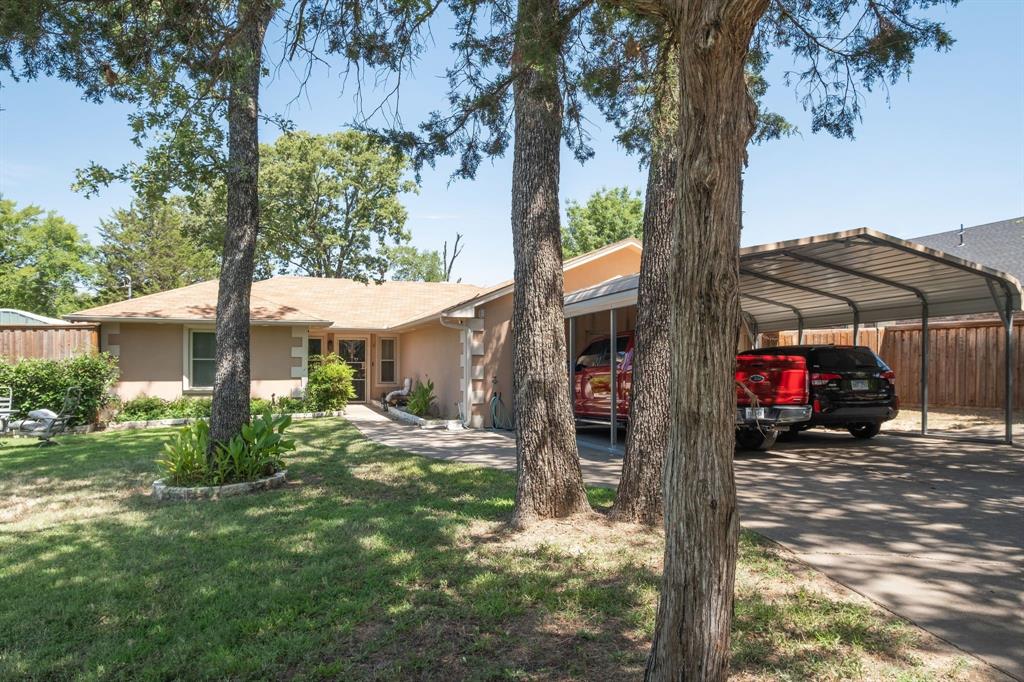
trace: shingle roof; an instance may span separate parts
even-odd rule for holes
[[[253,283],[251,295],[251,320],[257,324],[307,324],[349,329],[386,329],[417,317],[440,311],[479,292],[480,288],[468,284],[413,282],[386,282],[379,285],[362,283],[345,279],[328,279],[293,276],[280,276]],[[211,280],[180,288],[68,314],[67,319],[96,321],[111,320],[212,321],[215,317],[218,281]]]
[[[970,261],[987,266],[1014,276],[1019,280],[1024,281],[1024,217],[1011,219],[964,228],[964,244],[960,246],[960,233],[959,229],[913,238],[909,240]]]
[[[281,276],[253,284],[253,289],[263,295],[278,301],[293,301],[306,310],[324,319],[332,320],[334,328],[355,329],[387,329],[411,320],[437,312],[476,295],[482,288],[470,284],[443,282],[409,282],[389,281],[379,284],[368,284],[346,279],[327,279],[290,276]]]

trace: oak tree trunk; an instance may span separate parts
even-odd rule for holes
[[[559,215],[559,161],[562,127],[562,99],[557,76],[562,37],[558,0],[519,0],[513,61],[515,121],[514,158],[512,185],[512,224],[515,267],[514,304],[512,321],[514,404],[517,452],[517,488],[513,524],[522,526],[537,518],[562,517],[589,510],[580,467],[567,384],[567,355],[564,330],[562,257]]]
[[[678,154],[678,79],[676,74],[675,53],[672,52],[656,76],[656,98],[651,117],[651,154],[646,191],[643,225],[643,246],[636,316],[629,422],[622,471],[611,516],[615,520],[654,525],[662,521],[662,472],[670,418],[668,407],[670,359],[669,328],[673,225],[676,217],[675,200]]]
[[[670,427],[664,474],[664,494],[666,541],[664,575],[653,643],[646,670],[647,680],[723,680],[727,677],[739,522],[733,471],[735,399],[733,377],[740,315],[738,257],[741,217],[741,174],[757,111],[745,85],[744,65],[755,24],[765,10],[768,0],[703,0],[677,4],[680,95],[680,158],[678,184],[678,218],[672,254]]]
[[[273,11],[261,0],[240,3],[238,28],[231,47],[232,74],[229,86],[227,119],[228,127],[227,216],[216,312],[216,366],[210,422],[210,444],[228,442],[250,418],[250,293],[254,270],[254,257],[259,226],[258,175],[259,170],[258,103],[264,35]]]

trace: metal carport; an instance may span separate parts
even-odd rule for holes
[[[921,387],[921,433],[928,434],[928,322],[931,317],[998,313],[1005,329],[1005,441],[1012,444],[1013,390],[1013,315],[1022,308],[1022,284],[1009,274],[867,228],[858,229],[744,248],[740,252],[740,292],[743,315],[753,335],[763,332],[796,329],[800,338],[804,328],[852,325],[855,342],[861,324],[908,319],[922,320]],[[615,310],[637,303],[638,274],[613,280],[566,295],[564,314],[569,321],[569,336],[574,339],[576,316],[609,310],[611,337],[615,337]],[[612,390],[610,422],[615,425],[616,405]],[[612,375],[617,375],[616,358],[612,352]],[[572,376],[575,365],[570,357],[569,369]],[[570,387],[576,379],[570,375]]]

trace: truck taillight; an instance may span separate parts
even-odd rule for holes
[[[896,383],[896,376],[893,371],[889,370],[882,373],[881,378],[888,380],[891,385],[895,387]]]
[[[842,379],[841,375],[833,373],[812,373],[810,377],[811,383],[812,386],[819,387],[826,386],[830,381]]]

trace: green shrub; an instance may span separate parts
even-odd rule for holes
[[[123,403],[115,418],[117,422],[154,420],[164,418],[168,411],[168,402],[158,397],[142,396]]]
[[[407,402],[407,406],[408,411],[417,416],[424,416],[428,414],[436,400],[433,381],[428,379],[427,384],[417,381],[415,388],[411,391]]]
[[[206,452],[209,439],[209,427],[206,421],[198,421],[181,429],[172,441],[164,445],[164,458],[156,461],[169,483],[175,485],[201,485],[207,477],[208,467]]]
[[[212,399],[208,397],[182,396],[169,402],[167,408],[167,418],[177,419],[184,418],[209,418],[211,413]]]
[[[277,403],[274,410],[275,412],[285,414],[306,412],[313,411],[305,398],[298,398],[287,396],[277,398]]]
[[[14,409],[22,411],[49,409],[56,412],[61,409],[68,387],[79,386],[82,392],[76,423],[93,423],[101,409],[112,400],[109,392],[118,376],[117,361],[111,355],[103,354],[85,355],[63,360],[25,359],[13,364],[0,363],[0,385],[9,386],[13,389]]]
[[[310,372],[307,385],[306,397],[308,404],[318,411],[340,410],[345,408],[349,400],[356,396],[353,385],[354,369],[335,354],[321,356],[320,364]]]
[[[252,398],[250,401],[250,414],[256,415],[261,414],[268,410],[275,412],[277,411],[270,401],[262,398]]]
[[[206,456],[209,440],[209,427],[207,422],[201,420],[183,428],[173,440],[164,446],[164,458],[156,461],[170,484],[177,485],[219,485],[254,480],[272,475],[284,467],[283,454],[295,449],[294,441],[284,438],[284,431],[291,425],[291,416],[274,417],[268,408],[249,424],[243,426],[241,432],[225,444],[221,443],[214,445],[212,463]]]

